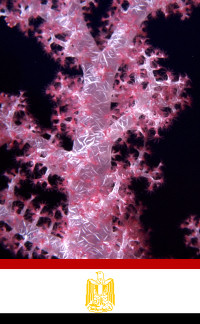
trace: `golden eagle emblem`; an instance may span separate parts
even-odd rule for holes
[[[115,305],[114,284],[114,280],[110,278],[106,280],[104,278],[104,274],[101,270],[95,273],[97,273],[97,280],[89,279],[87,281],[86,301],[86,305],[89,311],[92,312],[97,312],[97,313],[110,311],[113,309],[113,305]]]

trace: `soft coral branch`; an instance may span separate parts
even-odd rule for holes
[[[174,7],[174,1],[128,1],[126,8],[120,0],[113,1],[108,12],[107,26],[111,25],[109,37],[103,30],[98,39],[93,38],[87,27],[82,11],[91,5],[91,1],[57,1],[56,7],[52,1],[23,1],[13,1],[11,8],[7,9],[7,1],[2,1],[0,9],[9,27],[18,26],[23,33],[34,35],[42,45],[45,52],[49,54],[63,66],[66,64],[66,57],[71,56],[76,67],[81,66],[83,75],[71,76],[58,72],[53,82],[47,87],[46,93],[53,101],[52,128],[49,132],[49,138],[44,138],[42,131],[27,112],[26,101],[22,92],[18,98],[1,93],[1,144],[7,143],[7,149],[13,150],[13,144],[17,145],[16,169],[6,171],[7,187],[2,191],[1,202],[1,235],[3,244],[15,252],[20,251],[23,257],[34,257],[34,251],[41,257],[78,258],[142,258],[149,257],[148,233],[144,232],[140,220],[144,208],[131,187],[132,180],[142,179],[146,181],[148,192],[153,191],[163,183],[162,162],[153,168],[146,163],[146,155],[151,153],[148,143],[149,139],[159,139],[162,128],[168,128],[181,110],[191,103],[186,91],[189,86],[188,78],[181,75],[177,80],[171,72],[163,70],[157,61],[166,55],[160,51],[151,48],[141,25],[150,12],[155,13],[160,7],[167,16],[170,11],[180,13],[184,19],[192,6],[179,0]],[[70,136],[73,141],[73,149],[69,152],[63,149],[61,141],[63,136]],[[120,151],[126,150],[126,161],[123,161]],[[99,2],[92,0],[93,6],[98,7]],[[20,235],[18,241],[16,244],[16,235]],[[200,2],[196,1],[192,5],[196,5]]]

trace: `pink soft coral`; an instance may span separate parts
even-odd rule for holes
[[[0,95],[1,110],[0,115],[0,145],[7,143],[8,149],[12,149],[13,145],[18,145],[19,153],[16,158],[19,166],[18,170],[12,170],[4,175],[9,179],[8,186],[1,194],[0,218],[1,222],[1,242],[15,253],[20,250],[23,256],[31,258],[38,254],[42,257],[75,258],[150,258],[148,238],[141,225],[140,220],[144,208],[141,202],[137,202],[134,191],[130,190],[131,178],[143,178],[147,183],[147,190],[151,192],[163,184],[162,163],[152,169],[145,161],[145,156],[151,153],[147,143],[150,138],[159,139],[161,129],[169,127],[180,111],[190,104],[190,98],[184,94],[189,84],[188,76],[180,76],[177,80],[170,71],[162,69],[158,61],[166,55],[159,50],[150,48],[141,25],[150,13],[155,14],[160,9],[167,15],[173,13],[181,14],[182,19],[187,18],[193,6],[198,5],[199,1],[188,2],[184,1],[131,0],[127,1],[113,0],[108,11],[108,15],[103,20],[97,36],[92,36],[88,29],[90,13],[93,7],[100,5],[100,1],[59,0],[55,5],[53,1],[25,0],[13,1],[11,8],[7,9],[7,1],[2,0],[0,6],[0,14],[5,17],[8,27],[18,26],[27,36],[30,30],[42,45],[45,52],[64,66],[66,57],[74,57],[73,65],[82,66],[83,76],[67,76],[59,72],[46,91],[54,103],[51,135],[48,140],[41,136],[41,129],[27,113],[26,99],[22,88],[19,96]],[[59,146],[59,138],[64,132],[73,139],[73,149],[69,153]],[[57,196],[57,203],[49,206],[45,205],[45,198],[38,197],[38,192],[42,195],[46,194],[53,198]],[[26,184],[30,186],[31,181],[32,194],[26,196],[21,194],[22,187]],[[128,153],[125,162],[120,156],[120,145],[125,145]],[[31,19],[40,19],[41,24],[37,29],[30,23]]]

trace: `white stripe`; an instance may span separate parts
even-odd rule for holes
[[[168,270],[146,269],[139,270],[129,269],[65,269],[32,270],[19,269],[15,270],[11,269],[6,270],[0,269],[0,276],[1,280],[0,289],[0,313],[89,313],[85,305],[86,299],[86,287],[87,279],[92,279],[96,280],[96,271],[103,271],[105,280],[110,278],[114,278],[115,298],[115,305],[111,313],[200,313],[200,285],[199,280],[200,274],[200,270],[176,270],[172,269]]]

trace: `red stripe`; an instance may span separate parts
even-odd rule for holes
[[[83,260],[72,260],[50,259],[42,259],[38,260],[34,259],[0,259],[0,269],[200,269],[200,259],[153,259],[123,260],[111,260],[105,259],[93,260],[89,259]]]

